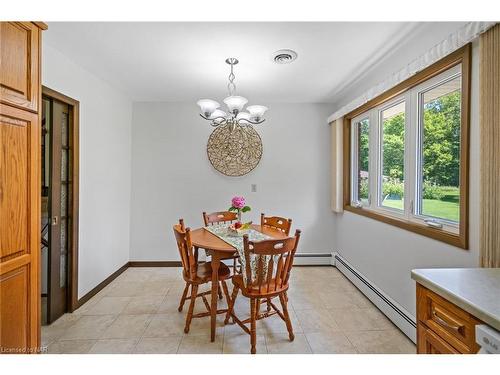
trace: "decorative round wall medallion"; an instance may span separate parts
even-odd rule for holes
[[[251,126],[240,125],[233,126],[221,126],[216,128],[209,137],[207,145],[207,154],[210,161],[214,168],[221,173],[228,176],[241,176],[246,174],[253,170],[258,164],[262,156],[263,148],[261,139],[259,135]]]

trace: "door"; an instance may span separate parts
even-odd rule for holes
[[[70,148],[69,135],[70,131],[69,120],[70,110],[68,105],[57,100],[50,98],[50,115],[45,117],[50,120],[49,132],[50,136],[50,163],[49,172],[50,176],[49,189],[49,229],[48,264],[48,286],[47,319],[49,324],[68,311],[68,252],[71,222],[70,211],[70,186],[71,182],[70,159]]]
[[[40,290],[39,286],[40,220],[40,127],[38,112],[40,93],[40,54],[41,28],[46,29],[45,25],[26,22],[0,22],[0,353],[30,353],[38,350],[40,337]]]

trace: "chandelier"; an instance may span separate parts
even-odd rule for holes
[[[245,97],[235,95],[236,87],[234,81],[235,77],[234,72],[234,67],[239,61],[235,58],[229,58],[224,61],[230,65],[230,73],[228,79],[229,81],[227,85],[229,96],[223,100],[227,108],[227,112],[220,109],[220,104],[214,100],[208,99],[201,99],[196,103],[201,109],[200,116],[206,120],[208,120],[213,127],[217,127],[223,125],[228,125],[232,131],[238,125],[255,125],[263,123],[265,121],[263,117],[268,108],[261,105],[253,105],[246,107],[246,111],[243,110],[248,101]]]

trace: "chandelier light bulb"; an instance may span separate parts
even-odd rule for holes
[[[244,107],[248,102],[249,101],[245,98],[240,96],[229,96],[223,100],[231,114],[236,115],[240,112],[241,112]]]
[[[227,114],[226,112],[219,109],[216,109],[208,118],[212,120],[215,119],[220,118],[224,118],[228,115]]]
[[[236,117],[237,121],[238,120],[242,119],[249,120],[251,116],[250,113],[246,112],[239,112],[237,116]]]
[[[251,117],[250,118],[255,121],[259,121],[263,118],[265,113],[268,109],[267,107],[260,105],[254,105],[246,107],[248,108],[245,109],[250,113]]]
[[[216,109],[220,107],[219,103],[213,100],[209,99],[202,99],[197,102],[198,107],[199,106],[200,106],[201,112],[204,116],[208,118],[213,114]]]

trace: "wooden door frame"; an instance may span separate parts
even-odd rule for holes
[[[71,204],[72,212],[71,241],[69,248],[68,264],[70,287],[68,291],[68,308],[69,312],[75,311],[78,307],[78,245],[79,223],[79,101],[69,97],[45,86],[42,86],[42,95],[49,97],[69,105],[69,125],[72,131],[72,136],[70,140],[70,148],[73,152],[72,179],[71,190],[72,188],[72,200]]]

